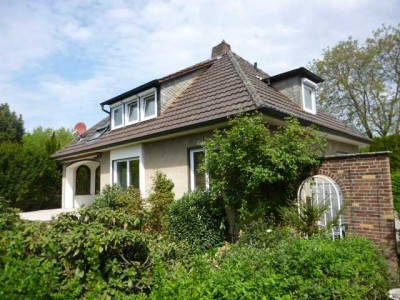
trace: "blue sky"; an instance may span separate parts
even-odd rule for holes
[[[233,51],[251,62],[257,62],[260,68],[272,75],[302,66],[314,59],[320,58],[323,50],[350,36],[361,41],[370,36],[372,31],[384,24],[397,26],[399,22],[400,0],[363,0],[287,1],[257,0],[241,1],[181,0],[161,1],[157,0],[141,1],[116,0],[110,1],[44,1],[0,0],[0,103],[8,102],[13,111],[22,114],[27,131],[39,126],[56,128],[61,127],[73,128],[76,123],[82,121],[91,126],[104,117],[105,113],[101,111],[99,103],[144,83],[209,58],[212,47],[225,39],[231,46]]]

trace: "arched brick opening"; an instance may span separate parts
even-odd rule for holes
[[[394,211],[389,160],[389,153],[385,152],[375,153],[351,154],[325,157],[316,173],[327,176],[335,180],[342,190],[345,203],[344,216],[348,221],[348,232],[366,237],[384,250],[385,255],[389,262],[392,274],[396,274],[397,270],[397,252],[394,222]]]

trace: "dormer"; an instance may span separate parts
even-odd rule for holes
[[[110,109],[111,125],[111,130],[120,128],[157,117],[159,113],[159,103],[158,81],[153,81],[148,83],[111,99],[101,103],[101,106],[109,105]]]
[[[312,114],[316,114],[317,110],[316,105],[316,101],[315,90],[319,82],[320,84],[324,80],[304,67],[300,68],[296,69],[283,73],[264,79],[268,83],[275,88],[281,92],[292,101],[297,105],[307,112]]]

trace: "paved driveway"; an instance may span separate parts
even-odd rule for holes
[[[76,210],[77,209],[70,209],[61,208],[57,209],[41,210],[37,211],[27,212],[20,213],[20,216],[22,219],[34,221],[50,221],[58,216],[59,214]]]

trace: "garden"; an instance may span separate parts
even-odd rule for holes
[[[273,134],[264,124],[260,115],[243,115],[230,121],[230,128],[215,132],[213,137],[202,142],[208,156],[202,168],[211,174],[211,189],[206,191],[198,190],[186,194],[180,199],[175,199],[173,191],[174,183],[164,174],[158,171],[153,179],[152,191],[147,199],[143,199],[138,190],[132,187],[123,190],[116,186],[106,186],[91,207],[84,207],[73,213],[67,213],[48,223],[40,223],[20,220],[17,209],[11,207],[5,199],[0,200],[0,298],[7,299],[385,299],[391,280],[386,262],[379,249],[362,237],[348,235],[342,239],[331,239],[328,226],[335,226],[335,220],[325,228],[314,226],[327,208],[313,205],[313,201],[299,204],[293,201],[301,179],[319,165],[326,141],[311,127],[302,127],[295,119],[288,119],[285,127],[275,129]]]

